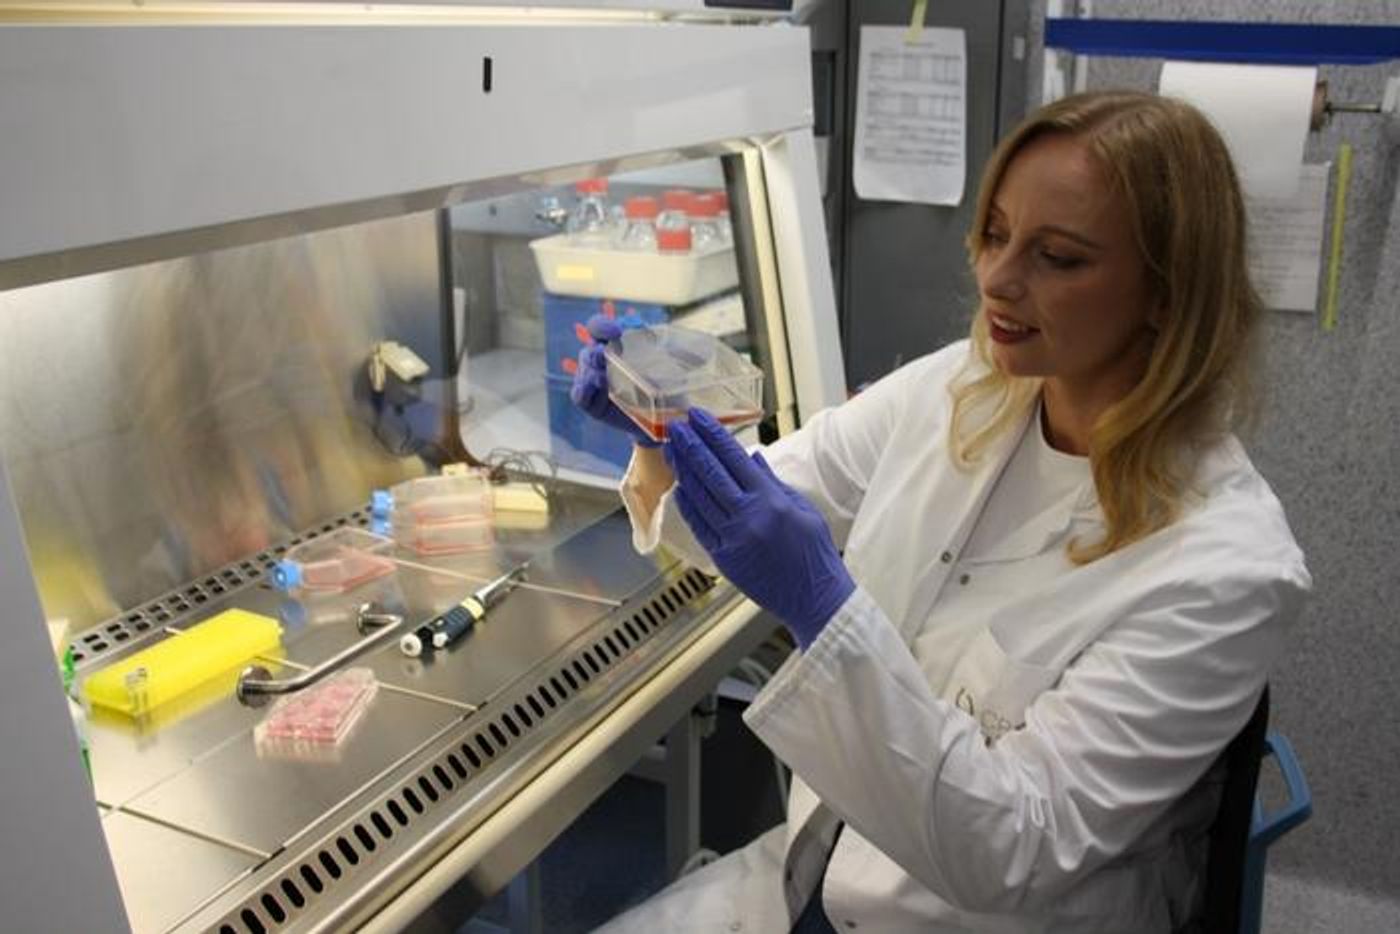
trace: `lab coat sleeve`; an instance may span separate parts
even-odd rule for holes
[[[811,501],[826,519],[838,549],[843,548],[871,479],[907,405],[942,406],[945,402],[947,381],[967,357],[967,341],[960,341],[895,371],[841,405],[816,413],[806,425],[763,449],[764,455],[777,476]],[[713,565],[672,504],[669,490],[652,513],[646,510],[632,483],[633,469],[630,465],[620,490],[634,529],[634,548],[648,554],[662,542],[699,567],[714,571]]]
[[[1189,790],[1248,719],[1260,694],[1267,670],[1310,582],[1300,564],[1292,571],[1238,567],[1147,594],[1129,618],[1121,619],[1080,655],[1051,689],[1039,695],[1026,710],[1025,724],[990,745],[970,715],[936,696],[895,628],[867,593],[858,589],[804,655],[772,681],[745,716],[750,727],[852,827],[938,896],[967,911],[1027,912],[1049,904],[1090,872],[1128,849],[1149,824]]]

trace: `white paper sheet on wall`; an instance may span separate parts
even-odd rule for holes
[[[1163,65],[1159,87],[1160,94],[1187,100],[1212,119],[1227,145],[1247,194],[1272,197],[1293,195],[1297,189],[1311,113],[1317,71],[1316,67],[1229,64],[1169,61]]]
[[[1291,197],[1247,197],[1251,277],[1266,306],[1275,310],[1314,312],[1316,308],[1326,217],[1326,204],[1330,164],[1301,166],[1297,192]]]
[[[953,206],[962,202],[966,171],[966,56],[964,31],[958,29],[924,28],[913,41],[908,41],[909,31],[903,27],[865,26],[861,29],[853,171],[855,193],[865,200],[884,200]]]

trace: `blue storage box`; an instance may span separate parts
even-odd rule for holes
[[[607,314],[619,318],[634,316],[647,325],[668,323],[671,310],[666,306],[631,302],[623,300],[572,297],[543,292],[542,301],[545,335],[546,372],[552,377],[570,377],[575,362],[585,343],[587,321],[596,314]]]
[[[560,466],[606,476],[621,477],[631,457],[632,441],[627,433],[604,424],[589,416],[573,404],[570,394],[572,379],[566,376],[547,375],[547,385],[551,456]]]

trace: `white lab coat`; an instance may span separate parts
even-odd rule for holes
[[[792,657],[745,714],[749,726],[795,772],[786,823],[745,848],[690,876],[607,927],[606,931],[785,931],[817,883],[837,816],[846,823],[825,873],[822,904],[838,931],[1144,932],[1180,929],[1198,909],[1206,830],[1218,802],[1218,771],[1209,768],[1249,716],[1311,581],[1279,504],[1233,437],[1200,454],[1194,497],[1179,521],[1143,540],[1024,592],[1008,592],[957,665],[937,680],[939,640],[924,624],[1024,427],[1003,437],[971,473],[956,469],[947,455],[948,382],[969,354],[964,341],[908,365],[766,451],[774,471],[821,509],[859,587],[806,652]],[[653,546],[658,536],[701,563],[706,559],[666,499],[648,526],[625,488],[640,546]],[[1101,528],[1096,504],[1091,503],[1091,527]]]

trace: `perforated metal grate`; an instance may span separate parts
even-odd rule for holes
[[[535,684],[472,726],[470,731],[358,816],[329,835],[232,909],[217,922],[219,934],[259,934],[294,927],[298,917],[372,864],[400,836],[437,811],[457,803],[455,797],[478,775],[488,770],[514,746],[542,726],[571,699],[658,632],[674,616],[716,585],[713,579],[694,569],[687,571],[622,620],[539,676]]]
[[[179,623],[199,610],[207,603],[261,582],[267,572],[290,548],[345,526],[366,526],[369,521],[369,511],[362,509],[327,522],[276,546],[212,571],[203,578],[168,592],[138,607],[126,611],[87,630],[70,643],[77,664],[90,664],[131,643]]]

